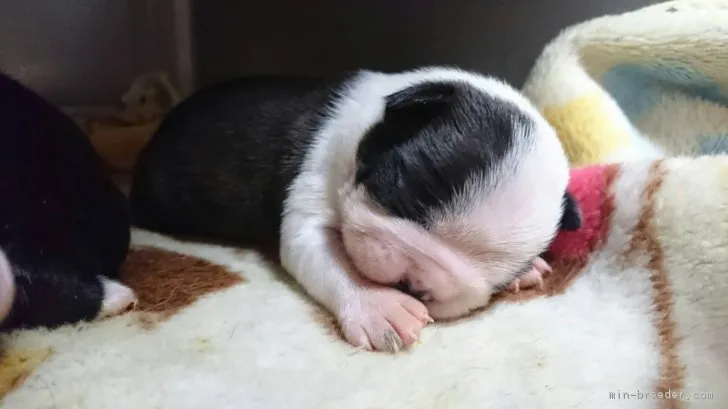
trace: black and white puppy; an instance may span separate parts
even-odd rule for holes
[[[43,326],[49,327],[116,314],[123,311],[136,301],[130,289],[115,281],[129,246],[130,223],[126,199],[104,173],[101,160],[81,129],[56,107],[22,84],[6,75],[0,74],[0,214],[0,330]]]
[[[199,91],[172,111],[139,157],[131,195],[132,214],[138,226],[167,233],[227,240],[243,246],[279,243],[282,265],[314,298],[336,316],[348,342],[362,348],[395,351],[418,340],[421,329],[433,319],[458,317],[485,305],[493,293],[521,280],[536,281],[548,266],[538,257],[552,241],[563,219],[570,227],[579,226],[578,208],[567,196],[568,162],[555,132],[524,97],[501,81],[453,68],[433,67],[394,74],[362,71],[337,79],[289,78],[251,78],[234,80]]]

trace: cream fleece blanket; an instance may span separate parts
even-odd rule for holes
[[[658,104],[634,110],[615,90],[613,82],[630,81],[633,87],[653,84],[626,68],[610,83],[610,66],[643,65],[662,52],[698,69],[718,83],[727,75],[728,32],[719,25],[728,22],[726,2],[671,2],[619,16],[604,17],[568,29],[544,50],[525,89],[559,130],[573,162],[580,165],[629,159],[628,163],[594,168],[594,191],[584,197],[587,223],[581,247],[565,248],[543,292],[502,296],[491,308],[454,323],[431,325],[424,330],[421,345],[395,356],[354,350],[339,338],[329,316],[310,302],[291,281],[255,253],[205,244],[183,242],[137,230],[123,277],[141,296],[139,308],[131,314],[87,325],[70,326],[53,331],[23,331],[4,337],[0,374],[0,406],[13,409],[292,408],[449,408],[728,408],[728,156],[651,160],[667,153],[695,152],[726,119],[720,85],[709,100],[692,93],[660,95]]]
[[[567,28],[545,48],[522,89],[539,107],[559,132],[570,159],[575,166],[601,162],[685,154],[693,156],[728,152],[728,0],[684,0],[667,2],[619,15],[605,16]]]

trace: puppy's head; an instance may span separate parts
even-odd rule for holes
[[[511,88],[497,81],[481,78],[482,81],[424,81],[387,96],[383,119],[371,128],[358,145],[355,180],[340,192],[343,219],[342,236],[347,252],[361,273],[377,283],[401,286],[424,302],[434,318],[455,318],[487,304],[491,295],[530,267],[530,262],[547,248],[559,228],[574,229],[580,226],[578,208],[566,191],[568,179],[568,162],[554,131],[527,101]]]

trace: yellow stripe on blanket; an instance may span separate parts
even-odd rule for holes
[[[556,130],[569,160],[573,166],[581,166],[603,162],[609,155],[631,144],[630,135],[614,123],[614,117],[607,114],[612,111],[606,106],[603,94],[595,93],[574,99],[566,105],[546,107],[541,110],[543,114]]]

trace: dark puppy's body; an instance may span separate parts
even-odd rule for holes
[[[229,242],[243,246],[274,246],[278,244],[283,205],[289,185],[300,171],[304,158],[325,118],[326,112],[342,83],[341,79],[252,77],[230,81],[202,90],[176,107],[165,119],[152,139],[138,157],[130,200],[134,225],[171,234],[187,235]]]
[[[176,107],[165,119],[138,159],[130,201],[135,225],[172,234],[196,236],[248,246],[276,245],[279,238],[283,205],[289,185],[299,173],[306,155],[330,112],[339,93],[352,76],[338,78],[250,77],[225,82],[202,90]],[[394,215],[425,225],[427,212],[447,205],[473,171],[493,172],[512,148],[514,121],[529,126],[530,118],[508,103],[457,89],[458,85],[444,82],[413,87],[391,97],[390,104],[401,112],[402,117],[380,123],[365,136],[357,152],[358,167],[357,184],[362,184],[378,203]],[[462,91],[460,97],[481,99],[478,103],[487,110],[470,113],[483,116],[488,124],[481,130],[467,130],[469,124],[435,103],[413,108],[411,102],[417,98],[442,98],[442,89],[446,92]],[[424,129],[429,120],[426,115],[436,118],[445,117],[444,123],[458,124],[462,129],[449,129],[451,135],[480,131],[499,138],[463,139],[462,143],[447,145],[438,143],[444,129],[438,125]],[[398,189],[398,183],[407,183],[409,190]],[[401,153],[401,157],[391,157],[392,152]],[[422,137],[412,138],[418,132]]]
[[[15,284],[14,301],[8,317],[2,323],[2,330],[20,327],[51,326],[94,318],[100,313],[105,294],[99,276],[116,277],[127,252],[130,238],[128,213],[124,196],[103,173],[101,161],[86,137],[73,121],[54,106],[15,80],[0,74],[0,199],[0,248],[9,262]]]

